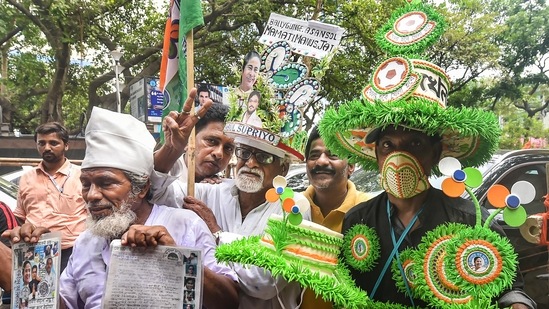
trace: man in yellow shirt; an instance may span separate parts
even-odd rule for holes
[[[306,165],[307,173],[310,185],[303,194],[310,201],[312,220],[315,223],[320,224],[334,231],[341,232],[343,218],[348,210],[358,204],[371,198],[371,195],[357,190],[354,184],[349,178],[353,172],[355,167],[354,165],[332,153],[326,147],[315,126],[311,132],[305,148]],[[301,307],[303,309],[315,309],[332,308],[332,304],[324,301],[321,297],[317,297],[312,290],[306,289]]]

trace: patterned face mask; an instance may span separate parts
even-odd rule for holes
[[[384,161],[381,173],[381,183],[384,190],[395,197],[402,199],[410,198],[428,189],[430,186],[428,179],[421,165],[414,156],[406,152],[395,151],[389,154]]]

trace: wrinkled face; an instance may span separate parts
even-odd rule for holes
[[[95,235],[111,238],[121,236],[136,219],[135,208],[140,204],[135,201],[136,194],[131,193],[131,182],[127,177],[122,170],[114,168],[89,168],[82,170],[80,179],[82,184],[82,194],[87,206],[90,216],[88,220],[88,227]]]
[[[236,184],[239,190],[249,193],[261,192],[259,191],[264,190],[272,187],[272,180],[278,175],[285,175],[287,170],[284,166],[279,163],[281,159],[275,156],[273,162],[269,164],[262,164],[257,161],[255,154],[253,154],[246,160],[239,158],[236,167]],[[253,152],[264,152],[256,148],[244,145],[240,145],[240,147]]]
[[[65,153],[68,149],[68,144],[65,144],[61,138],[59,137],[57,133],[51,133],[47,134],[37,134],[37,140],[36,138],[37,145],[37,149],[40,155],[45,162],[52,163],[58,162],[64,159]]]
[[[206,102],[206,99],[209,99],[209,93],[207,91],[203,91],[198,94],[199,96],[199,102],[201,106]]]
[[[441,152],[441,146],[440,142],[433,143],[427,134],[418,131],[405,129],[401,127],[387,127],[380,135],[376,144],[376,154],[378,166],[381,168],[389,154],[395,151],[405,151],[415,157],[420,164],[427,175],[429,175],[434,165],[438,163]]]
[[[251,95],[248,100],[248,113],[253,113],[258,108],[259,104],[259,97],[256,95]]]
[[[331,153],[326,147],[322,139],[318,138],[312,142],[306,161],[307,174],[310,184],[316,189],[338,189],[344,187],[346,187],[348,178],[354,170],[354,165],[349,165],[347,160],[341,160],[338,156]]]
[[[26,263],[24,266],[23,271],[23,277],[24,283],[29,283],[31,280],[31,265],[30,263]]]
[[[196,135],[195,162],[195,169],[196,181],[200,181],[205,178],[213,176],[226,168],[233,154],[235,147],[234,140],[223,133],[224,123],[222,122],[210,122],[199,131]]]
[[[241,77],[241,82],[240,86],[241,90],[246,91],[248,91],[253,88],[253,84],[254,85],[257,78],[257,75],[259,71],[260,63],[260,59],[256,57],[254,57],[249,60],[244,67]]]

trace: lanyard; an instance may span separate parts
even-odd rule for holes
[[[53,177],[53,176],[47,173],[46,173],[53,184],[60,193],[63,193],[64,187],[67,181],[70,176],[72,167],[72,164],[69,165],[69,170],[65,179],[61,186],[58,185],[58,184]]]
[[[418,219],[419,214],[423,211],[423,207],[416,213],[408,225],[403,232],[398,241],[397,242],[394,233],[393,226],[391,221],[390,208],[390,204],[387,198],[387,217],[389,222],[390,232],[392,239],[393,245],[393,249],[384,266],[377,280],[375,285],[370,294],[370,297],[372,300],[382,280],[394,257],[396,256],[397,262],[401,273],[404,279],[407,290],[413,305],[413,299],[412,299],[407,280],[405,279],[402,264],[399,256],[398,249],[405,238]]]

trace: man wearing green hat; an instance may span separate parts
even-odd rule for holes
[[[449,197],[440,190],[432,188],[428,180],[432,172],[438,172],[438,162],[445,157],[455,157],[464,168],[478,166],[490,159],[497,147],[500,130],[496,115],[476,109],[446,107],[450,84],[448,76],[441,68],[425,60],[414,58],[441,36],[445,25],[443,19],[431,8],[415,0],[393,14],[390,20],[376,35],[377,42],[384,51],[393,56],[382,61],[374,72],[370,83],[363,91],[363,100],[354,100],[342,105],[338,110],[328,110],[319,125],[320,133],[329,149],[340,157],[345,157],[367,169],[380,171],[383,193],[356,206],[347,213],[343,221],[342,231],[347,239],[363,239],[368,241],[350,243],[342,259],[348,266],[357,285],[366,291],[371,300],[417,307],[450,307],[457,303],[473,305],[485,301],[478,309],[493,306],[492,298],[497,298],[499,307],[536,308],[536,303],[522,291],[520,273],[515,273],[520,277],[513,281],[514,273],[501,275],[505,270],[504,264],[515,266],[513,258],[501,253],[508,241],[502,237],[504,231],[495,223],[488,228],[481,225],[488,218],[488,213],[478,205],[459,197]],[[465,258],[448,261],[445,256],[455,256],[450,253],[453,239],[462,240],[466,249],[477,241],[488,244],[478,250],[488,256],[499,257],[491,259],[491,269],[481,275],[455,271],[463,264],[470,268]],[[365,245],[378,242],[379,258],[366,262]],[[463,236],[458,232],[471,230],[474,242]],[[483,237],[494,232],[498,232],[500,236]],[[489,289],[491,293],[481,294]]]

